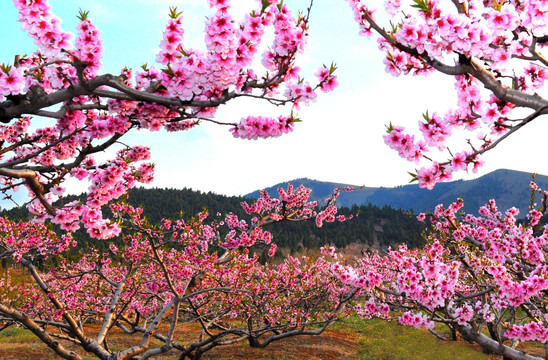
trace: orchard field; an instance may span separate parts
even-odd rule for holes
[[[282,249],[270,229],[281,223],[307,222],[327,231],[330,225],[354,221],[367,208],[339,212],[338,196],[357,190],[349,185],[338,187],[322,202],[312,200],[310,188],[288,184],[235,205],[243,210],[211,211],[200,205],[195,213],[149,219],[141,206],[128,202],[129,191],[140,184],[182,187],[193,178],[199,185],[235,189],[251,178],[268,176],[268,180],[288,170],[371,176],[401,168],[399,160],[412,163],[408,179],[431,191],[439,183],[480,171],[491,154],[501,151],[503,163],[528,163],[545,170],[548,61],[548,0],[385,0],[381,5],[365,0],[330,1],[298,0],[208,0],[192,2],[106,1],[15,0],[1,4],[0,101],[0,193],[3,203],[20,207],[21,220],[0,216],[0,259],[7,269],[0,274],[0,357],[17,359],[49,356],[72,360],[143,360],[170,357],[186,360],[219,358],[468,359],[540,360],[548,358],[548,230],[544,216],[548,211],[548,190],[530,181],[527,209],[501,208],[493,198],[471,213],[460,196],[413,215],[413,222],[400,221],[413,230],[417,221],[425,226],[420,242],[408,234],[389,231],[371,219],[361,225],[371,233],[371,246],[350,259],[332,244],[321,244],[313,256],[298,256]],[[347,72],[323,56],[338,56],[340,51],[352,50],[341,59],[375,54],[386,72],[398,79],[408,75],[429,78],[423,83],[387,82],[371,62],[350,66],[347,81],[355,86],[314,114],[302,110],[342,89],[339,75]],[[365,38],[350,45],[351,35],[338,38],[323,51],[311,53],[315,8],[322,8],[320,40],[350,23]],[[389,161],[369,135],[381,119],[387,132],[378,139],[399,155]],[[382,246],[380,233],[401,238],[389,247]],[[219,142],[220,128],[234,143]],[[345,6],[347,19],[334,20]],[[422,116],[414,114],[416,105],[425,106]],[[316,119],[317,133],[304,117]],[[374,82],[368,93],[356,88]],[[347,246],[349,238],[333,242]]]
[[[486,360],[500,360],[499,356],[484,354],[478,346],[463,341],[443,343],[425,331],[418,331],[393,323],[375,320],[365,322],[358,318],[343,319],[320,335],[305,339],[298,337],[282,340],[269,346],[267,350],[250,348],[246,341],[213,350],[204,356],[204,360],[216,359],[279,360],[336,360],[374,360],[378,359],[395,360],[420,360],[424,359],[437,360],[455,359]],[[36,359],[53,360],[58,358],[56,354],[39,341],[29,331],[13,328],[0,334],[0,358],[6,360],[32,360]],[[118,333],[111,339],[113,348],[130,345],[130,339]],[[191,338],[198,333],[199,328],[182,330],[179,337],[183,338],[186,331]],[[157,359],[174,359],[174,357],[165,355]],[[90,355],[86,360],[95,358]]]

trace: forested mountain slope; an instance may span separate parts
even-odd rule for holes
[[[370,204],[357,206],[344,207],[339,210],[342,214],[355,215],[353,219],[342,223],[327,223],[320,229],[316,227],[313,221],[294,223],[283,222],[270,227],[278,246],[292,248],[302,247],[307,248],[313,248],[328,244],[332,244],[341,247],[356,242],[385,248],[396,243],[406,243],[412,246],[418,246],[422,241],[420,234],[425,225],[420,223],[412,216],[389,206],[379,207]],[[137,188],[130,191],[128,200],[131,204],[143,206],[145,215],[152,222],[156,222],[164,217],[177,218],[182,211],[184,218],[189,218],[206,208],[213,218],[217,213],[225,214],[230,211],[242,218],[248,218],[240,205],[243,200],[251,203],[252,199],[241,197],[229,197],[212,193],[204,193],[187,189],[149,189]]]
[[[421,234],[425,225],[417,221],[415,217],[387,206],[381,208],[373,205],[357,205],[350,208],[343,207],[339,209],[340,213],[355,216],[346,222],[327,223],[321,228],[317,228],[314,221],[296,222],[284,222],[272,225],[268,229],[274,234],[274,239],[279,247],[286,248],[293,252],[306,248],[316,248],[328,244],[341,248],[353,243],[359,243],[363,249],[374,248],[384,250],[399,243],[406,243],[414,248],[423,242]],[[152,223],[157,223],[163,218],[175,219],[182,217],[187,220],[206,208],[212,218],[218,213],[225,214],[230,211],[244,219],[249,219],[240,205],[242,201],[253,201],[252,199],[241,197],[229,197],[212,193],[204,193],[188,189],[152,189],[136,188],[129,191],[128,202],[135,206],[141,206],[144,210],[143,215]],[[93,240],[89,240],[83,232],[79,231],[75,236],[82,245],[73,252],[78,253],[83,247],[92,246],[102,249],[107,247],[109,242]],[[26,209],[17,208],[0,213],[11,218],[23,219],[29,216]]]

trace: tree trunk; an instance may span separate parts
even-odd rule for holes
[[[537,357],[529,355],[521,351],[512,348],[512,347],[501,344],[498,342],[481,333],[478,333],[469,326],[458,326],[457,324],[457,329],[465,339],[472,341],[478,344],[485,350],[498,355],[502,356],[504,360],[544,360],[544,359]]]
[[[250,347],[255,348],[256,348],[260,347],[260,343],[257,337],[249,336],[248,339]]]

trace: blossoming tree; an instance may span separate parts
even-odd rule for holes
[[[362,33],[367,36],[378,35],[379,48],[386,54],[385,61],[387,71],[396,76],[403,74],[427,75],[436,72],[454,77],[458,105],[443,115],[425,113],[418,125],[422,139],[418,141],[402,127],[389,124],[385,142],[403,157],[423,166],[412,175],[421,187],[432,188],[437,182],[450,179],[455,171],[476,170],[483,163],[481,156],[524,126],[546,114],[548,103],[542,92],[547,73],[548,62],[543,52],[548,40],[548,14],[544,1],[486,1],[388,0],[384,2],[387,21],[383,28],[381,17],[366,1],[348,0]],[[358,266],[337,264],[333,266],[341,281],[360,289],[366,301],[356,307],[356,311],[365,317],[397,318],[401,324],[425,328],[442,337],[434,327],[435,323],[447,324],[455,338],[458,334],[507,359],[538,359],[525,348],[517,348],[520,341],[538,341],[543,344],[548,355],[548,317],[546,311],[548,268],[547,228],[538,225],[547,208],[547,193],[531,183],[532,195],[539,199],[532,201],[525,224],[517,221],[518,209],[499,210],[493,200],[480,209],[478,215],[458,213],[462,206],[462,199],[446,207],[440,205],[429,216],[433,227],[426,248],[410,250],[404,246],[389,251],[386,256],[368,255],[358,261]],[[468,130],[477,137],[468,141],[458,150],[448,148],[448,140],[460,129]],[[450,155],[431,155],[437,149]],[[426,215],[420,214],[419,218],[425,221]]]
[[[501,355],[506,359],[540,359],[546,357],[536,357],[538,350],[533,346],[517,348],[520,342],[540,342],[548,353],[548,316],[546,306],[546,291],[548,287],[548,265],[546,261],[548,237],[548,227],[539,227],[539,220],[546,211],[548,192],[538,189],[534,183],[530,185],[534,196],[539,196],[538,209],[536,205],[528,212],[525,224],[515,220],[520,213],[515,207],[501,212],[493,200],[479,209],[479,215],[458,213],[463,205],[462,199],[446,207],[440,205],[428,216],[432,223],[432,230],[423,249],[409,249],[404,245],[396,249],[390,249],[386,255],[367,254],[354,265],[333,264],[332,269],[340,280],[360,291],[358,296],[365,300],[353,308],[363,318],[377,317],[390,320],[395,320],[404,325],[427,329],[441,339],[446,340],[435,323],[446,325],[455,340],[458,335],[483,347],[487,352]],[[428,215],[420,213],[419,218],[424,221]]]
[[[84,351],[102,359],[146,359],[171,351],[181,358],[197,359],[212,347],[244,340],[257,348],[287,336],[319,333],[334,320],[355,291],[329,275],[330,268],[325,260],[289,259],[277,267],[259,264],[250,247],[256,244],[270,245],[270,256],[277,250],[264,226],[277,221],[316,218],[317,224],[335,219],[336,208],[333,201],[317,214],[308,200],[309,190],[302,188],[280,191],[280,199],[271,199],[266,193],[255,203],[244,207],[252,219],[247,222],[231,214],[206,222],[207,212],[191,220],[173,219],[154,226],[141,217],[141,210],[115,201],[129,188],[152,180],[154,166],[148,163],[149,149],[143,145],[128,146],[120,140],[135,129],[148,130],[187,131],[204,121],[229,126],[234,137],[245,139],[269,138],[290,132],[298,119],[292,114],[277,117],[247,116],[238,123],[226,123],[214,115],[220,106],[242,96],[279,105],[306,103],[315,98],[317,90],[330,91],[336,86],[335,66],[319,68],[315,84],[301,79],[295,61],[307,39],[309,11],[295,16],[281,1],[259,1],[240,23],[232,19],[228,0],[210,0],[211,14],[206,23],[205,52],[184,46],[182,13],[171,7],[156,63],[136,71],[126,68],[119,74],[101,74],[102,47],[99,32],[86,12],[80,11],[76,37],[62,29],[46,0],[14,0],[22,25],[39,49],[29,56],[15,56],[13,64],[0,64],[0,190],[8,200],[13,189],[22,188],[29,192],[28,208],[34,220],[20,223],[1,219],[0,257],[12,259],[26,268],[33,282],[13,283],[8,272],[0,279],[0,329],[16,324],[25,326],[64,359],[82,359]],[[96,240],[111,239],[106,254],[88,248],[76,263],[62,257],[70,247],[77,245],[70,234],[82,227]],[[62,201],[67,180],[86,181],[90,186],[82,200],[71,202]],[[123,350],[111,349],[110,334],[116,327],[141,339]],[[273,28],[273,41],[262,56],[262,69],[252,65],[266,28]],[[188,323],[198,324],[202,334],[188,342],[175,336]],[[38,269],[36,263],[49,258],[57,266]],[[109,160],[98,160],[97,153],[112,154]],[[90,331],[91,324],[102,324],[96,332]],[[102,213],[108,204],[111,218]]]

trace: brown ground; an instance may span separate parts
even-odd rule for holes
[[[358,346],[349,334],[336,330],[327,329],[321,336],[301,336],[288,338],[272,343],[265,349],[252,348],[245,342],[240,342],[229,346],[217,347],[202,356],[202,360],[216,359],[291,360],[305,359],[310,360],[330,359],[351,360],[358,359]],[[17,343],[15,338],[12,343],[0,343],[0,360],[48,360],[57,358],[51,350],[37,340],[27,340],[22,343]],[[161,359],[177,359],[176,355],[166,356]],[[130,343],[123,340],[126,345]]]
[[[334,330],[326,330],[321,336],[302,336],[294,337],[282,340],[269,345],[266,349],[256,349],[240,344],[234,345],[228,348],[218,348],[213,350],[208,354],[204,356],[204,359],[245,359],[294,360],[303,359],[312,360],[329,359],[352,360],[358,359],[358,345],[349,334]]]
[[[235,344],[215,348],[203,355],[202,360],[220,359],[227,360],[237,359],[248,360],[321,360],[327,359],[332,360],[358,360],[360,346],[356,341],[359,335],[337,330],[336,327],[328,329],[318,336],[299,336],[287,338],[273,343],[262,349],[250,347],[247,342],[242,341]],[[52,350],[33,337],[24,339],[15,339],[11,342],[0,342],[0,360],[55,360],[59,359]],[[114,336],[111,341],[115,345],[124,348],[135,344],[135,339],[131,340],[126,337]],[[540,345],[537,349],[527,348],[529,354],[542,357],[544,353]],[[176,353],[154,358],[156,359],[169,360],[178,358]],[[501,360],[500,356],[486,355],[485,360]],[[84,356],[84,360],[96,359],[92,356]],[[72,347],[81,355],[82,351],[78,348]],[[461,359],[456,353],[454,359]],[[196,336],[197,332],[186,335]],[[383,360],[390,360],[388,357]]]

